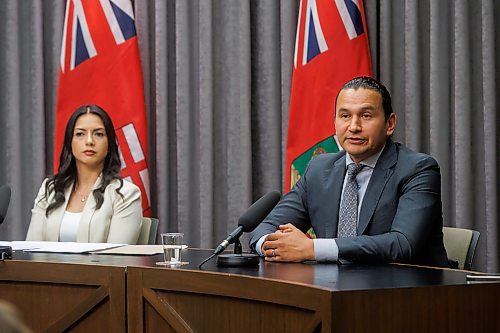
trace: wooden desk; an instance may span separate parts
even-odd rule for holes
[[[191,249],[184,251],[183,258],[190,263],[177,270],[156,266],[155,262],[162,260],[162,256],[67,255],[59,254],[34,254],[14,253],[14,260],[0,262],[0,298],[11,301],[20,308],[28,324],[37,332],[216,332],[473,332],[500,332],[500,283],[466,284],[466,272],[396,265],[368,266],[353,266],[329,264],[285,264],[261,262],[258,268],[219,268],[211,260],[200,271],[196,267],[211,251]]]
[[[466,272],[397,265],[357,266],[326,264],[261,263],[258,268],[220,268],[210,261],[202,272],[195,267],[211,252],[191,250],[185,252],[184,256],[190,263],[180,269],[137,267],[128,267],[128,326],[130,332],[358,332],[500,332],[500,283],[466,284]]]

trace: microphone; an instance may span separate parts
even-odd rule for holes
[[[0,225],[4,220],[6,216],[10,201],[11,194],[11,190],[9,186],[7,185],[3,185],[0,189]]]
[[[238,221],[238,227],[233,231],[229,235],[215,250],[213,254],[217,255],[221,253],[231,244],[235,242],[235,240],[239,238],[243,232],[251,232],[257,227],[276,205],[279,201],[281,197],[280,191],[273,191],[264,195],[248,208]]]
[[[201,266],[209,260],[218,255],[217,265],[222,266],[243,266],[258,265],[259,261],[258,255],[254,254],[242,254],[239,238],[243,232],[251,232],[258,226],[277,204],[281,198],[280,192],[276,191],[272,191],[263,196],[250,206],[238,220],[238,227],[231,232],[226,239],[217,246],[212,255],[203,261],[198,267],[201,269]],[[235,243],[234,250],[235,254],[228,254],[220,255],[229,245]]]
[[[3,223],[4,219],[5,219],[10,201],[11,194],[11,190],[9,186],[7,185],[3,185],[0,189],[0,224]],[[0,246],[0,261],[3,261],[5,259],[11,259],[12,257],[12,247],[8,246]]]

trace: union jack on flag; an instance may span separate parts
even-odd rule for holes
[[[306,64],[319,54],[320,54],[328,50],[328,48],[319,18],[316,1],[306,1],[305,17],[306,20],[304,29],[303,58],[302,65]],[[294,62],[296,68],[296,64],[299,44],[298,42],[300,29],[297,30],[295,45]],[[299,23],[302,19],[302,11],[299,11]]]
[[[69,118],[76,108],[84,104],[97,104],[106,110],[113,120],[119,144],[122,163],[122,176],[136,184],[141,189],[144,215],[150,216],[149,179],[147,160],[147,130],[142,73],[136,33],[133,8],[130,0],[68,0],[66,7],[60,63],[59,85],[56,110],[55,165],[56,171],[60,152],[62,148],[64,129]]]
[[[358,0],[335,0],[336,5],[345,28],[348,35],[351,40],[359,36],[364,32],[363,21],[361,14],[360,5]]]

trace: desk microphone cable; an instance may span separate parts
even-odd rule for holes
[[[202,268],[202,264],[203,265],[208,261],[213,258],[217,255],[217,253],[213,253],[212,255],[207,258],[198,265],[198,268],[200,269]]]

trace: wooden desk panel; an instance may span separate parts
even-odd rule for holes
[[[465,332],[500,332],[500,283],[441,286],[370,290],[342,291],[333,293],[332,319],[334,323],[335,332]]]
[[[140,268],[130,267],[128,271],[128,304],[129,332],[301,332],[310,332],[322,328],[322,332],[331,332],[330,314],[331,310],[330,293],[326,290],[303,285],[247,276],[188,270]]]
[[[125,304],[126,300],[125,279],[125,268],[61,263],[19,261],[18,260],[0,262],[0,298],[11,302],[20,310],[27,325],[37,332],[61,332],[65,331],[78,332],[126,332]]]

